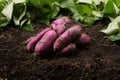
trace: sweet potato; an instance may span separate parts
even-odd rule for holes
[[[82,33],[80,37],[77,39],[76,44],[78,46],[84,45],[88,45],[89,44],[91,39],[90,40],[90,36],[84,33]]]
[[[65,24],[67,24],[65,23],[70,22],[70,19],[68,17],[62,17],[57,19],[51,23],[50,27],[55,30],[60,27],[57,27]]]
[[[45,33],[45,34],[41,39],[36,45],[34,50],[34,54],[37,55],[38,54],[44,56],[44,55],[48,55],[51,50],[53,50],[53,44],[57,37],[57,33],[53,30],[51,30]]]
[[[77,48],[75,44],[73,43],[71,43],[63,49],[63,50],[59,53],[63,55],[72,53],[76,52]]]
[[[61,17],[63,18],[59,18],[51,23],[50,27],[57,32],[58,36],[60,36],[67,28],[68,27],[64,25],[70,22],[70,19],[67,17]]]
[[[75,25],[65,31],[64,33],[59,36],[55,42],[53,47],[55,51],[59,51],[63,49],[64,48],[73,41],[77,39],[78,38],[79,38],[81,30],[81,26],[77,25]]]
[[[33,48],[38,41],[42,38],[45,33],[51,30],[51,28],[46,28],[46,29],[42,31],[35,36],[27,40],[28,42],[27,46],[27,50],[28,52],[32,51]]]

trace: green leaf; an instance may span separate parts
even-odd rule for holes
[[[28,31],[34,31],[34,28],[33,30],[32,24],[27,24],[21,28]]]
[[[93,24],[96,20],[99,20],[99,18],[90,16],[91,17],[87,17],[83,20],[84,24],[84,25],[88,26]]]
[[[0,12],[0,27],[2,27],[6,26],[9,22],[6,17],[2,14]]]
[[[52,14],[51,18],[53,18],[59,13],[60,9],[60,7],[58,7],[54,2],[51,7],[52,11]]]
[[[112,41],[116,41],[120,40],[120,34],[115,35],[117,34],[113,35],[111,35],[107,37],[108,39]]]
[[[82,18],[86,16],[90,16],[92,13],[92,11],[87,5],[83,4],[79,4],[74,7],[76,7],[73,12],[74,16],[73,15],[74,19],[76,15],[76,19],[78,16],[78,19],[82,20]]]
[[[116,17],[116,11],[112,0],[106,0],[106,2],[105,6],[103,10],[104,16],[107,16]]]
[[[62,8],[70,8],[75,7],[75,4],[73,0],[60,0],[60,2],[59,3]]]
[[[76,6],[77,12],[82,16],[88,16],[92,14],[92,10],[86,5],[84,4],[80,4]]]
[[[30,16],[34,22],[35,19],[37,23],[38,20],[40,23],[44,23],[48,25],[49,25],[50,21],[50,19],[54,18],[55,17],[56,17],[60,10],[60,7],[57,5],[55,5],[59,3],[55,1],[57,0],[48,0],[50,1],[46,0],[31,0],[32,6],[35,6],[33,7],[28,7],[28,11],[30,15]]]
[[[115,4],[116,4],[119,9],[120,7],[120,0],[113,0]]]
[[[6,19],[8,18],[1,13],[3,10],[3,9],[6,5],[6,0],[0,0],[0,27],[3,27],[5,26],[10,22]]]
[[[81,21],[85,18],[82,16],[77,12],[75,14],[74,12],[73,18],[78,21],[78,20],[82,20]]]
[[[16,4],[14,7],[13,19],[15,24],[16,25],[20,25],[21,23],[22,18],[23,19],[26,14],[26,6],[23,4]],[[18,11],[18,9],[19,9],[19,10]]]
[[[103,14],[101,12],[97,11],[92,11],[92,14],[97,17],[102,18],[103,16]]]
[[[92,12],[91,8],[84,4],[80,4],[76,5],[76,12],[75,12],[73,17],[77,20],[83,21],[81,22],[85,25],[91,25],[95,22],[94,21],[98,19],[99,18],[97,18],[93,16],[92,17]]]
[[[76,11],[76,6],[74,0],[60,0],[59,5],[61,8],[69,9],[70,11],[74,13],[78,11]]]
[[[11,2],[14,2],[16,4],[21,3],[25,3],[27,1],[25,0],[14,0]]]
[[[50,23],[50,17],[47,17],[45,18],[38,21],[47,25],[51,24]]]
[[[2,14],[7,17],[7,20],[10,21],[12,17],[13,9],[13,2],[12,2],[9,4],[3,9]]]
[[[26,22],[29,20],[25,18],[25,19],[22,20],[20,24],[20,26],[23,26],[25,23]]]
[[[28,3],[29,2],[28,6],[31,2],[32,5],[38,8],[40,8],[41,4],[41,1],[40,3],[41,0],[27,0],[26,2]]]
[[[78,0],[77,3],[85,3],[90,4],[95,3],[95,5],[99,5],[101,1],[102,2],[105,2],[107,0]]]
[[[101,32],[106,33],[104,34],[110,35],[118,32],[119,31],[119,27],[118,23],[120,22],[120,16],[117,17],[110,23],[106,29],[101,30]]]
[[[2,11],[6,4],[6,1],[4,0],[0,0],[0,13]]]
[[[92,0],[78,0],[77,3],[83,3],[92,4]]]

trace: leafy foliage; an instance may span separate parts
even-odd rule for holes
[[[57,18],[57,17],[65,15],[70,16],[75,19],[75,20],[80,21],[86,26],[90,26],[91,25],[97,20],[99,20],[105,17],[109,18],[111,21],[107,28],[105,29],[103,29],[100,31],[108,35],[108,38],[113,41],[113,37],[115,40],[120,40],[119,38],[115,38],[116,37],[119,37],[120,32],[119,21],[116,20],[116,18],[120,16],[120,0],[0,0],[0,27],[4,27],[11,22],[14,22],[14,24],[20,26],[20,28],[25,29],[31,31],[33,31],[32,24],[33,21],[43,23],[48,25],[50,24],[50,20],[53,19]],[[112,34],[112,38],[110,37]],[[115,28],[114,26],[115,23]]]

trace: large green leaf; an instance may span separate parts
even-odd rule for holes
[[[74,0],[60,0],[59,2],[61,7],[64,8],[70,8],[75,7],[75,5]]]
[[[120,28],[119,29],[120,16],[117,17],[110,23],[106,29],[101,30],[101,32],[106,33],[104,34],[110,35],[118,32]]]
[[[113,1],[111,0],[106,0],[106,2],[103,12],[105,16],[117,17],[116,16],[116,12]]]
[[[68,9],[72,12],[75,13],[76,11],[76,6],[74,0],[60,0],[59,3],[60,7]]]
[[[2,14],[7,17],[7,20],[10,21],[12,17],[13,9],[13,2],[9,3],[11,4],[6,5],[4,9],[2,10]]]
[[[32,19],[34,19],[34,17],[38,18],[36,19],[40,21],[38,22],[44,23],[48,25],[49,25],[50,21],[50,19],[55,18],[53,17],[57,17],[55,16],[59,13],[60,7],[59,7],[55,4],[58,3],[54,1],[56,0],[48,0],[50,1],[46,0],[30,0],[32,1],[28,3],[34,4],[32,5],[36,7],[32,8],[28,7],[30,8],[27,8],[31,10],[28,10]]]

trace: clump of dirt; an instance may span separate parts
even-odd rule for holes
[[[18,27],[7,25],[9,26],[1,30],[0,31],[0,79],[15,80],[62,80],[109,80],[119,80],[120,78],[120,46],[117,44],[108,40],[109,39],[104,38],[105,35],[99,32],[99,30],[103,28],[104,24],[102,21],[98,21],[97,23],[92,26],[87,28],[83,28],[83,32],[84,32],[91,36],[92,40],[89,46],[87,46],[83,48],[81,47],[77,53],[67,56],[58,56],[54,55],[46,58],[43,58],[39,56],[33,56],[32,53],[27,53],[26,48],[25,49],[26,45],[22,43],[28,38],[35,35],[39,32],[47,26],[36,24],[34,24],[34,28],[35,30],[34,32],[30,32],[16,28]]]

